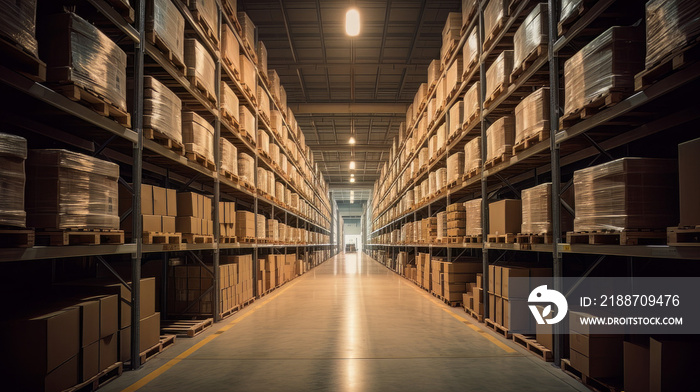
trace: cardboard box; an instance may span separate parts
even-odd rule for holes
[[[166,189],[161,187],[153,186],[153,215],[167,215],[168,211],[167,206],[167,194]]]
[[[504,320],[503,316],[504,312],[504,303],[503,298],[499,296],[495,296],[495,316],[491,314],[491,320],[494,320],[497,324],[504,325]]]
[[[142,215],[142,232],[162,232],[162,221],[160,215]]]
[[[536,337],[536,341],[547,348],[553,350],[553,324],[539,324],[535,323]],[[545,306],[535,305],[540,313],[541,315],[543,312]],[[551,318],[551,314],[549,317],[545,317],[544,319]]]
[[[184,233],[201,234],[202,230],[201,219],[196,218],[191,216],[177,216],[175,220],[175,232]]]
[[[494,235],[498,235],[519,233],[521,228],[521,218],[522,208],[520,200],[501,200],[489,204],[489,234]]]
[[[79,356],[75,355],[45,376],[36,377],[22,380],[22,384],[17,390],[38,390],[50,392],[58,392],[72,387],[78,384],[80,368],[79,361]]]
[[[99,340],[100,336],[100,305],[98,301],[93,300],[87,301],[74,305],[80,310],[80,329],[81,333],[80,346],[85,347]]]
[[[151,185],[141,184],[141,214],[153,215],[153,186]],[[132,208],[133,200],[133,193],[120,183],[118,191],[119,203],[118,209],[120,217],[128,210]]]
[[[199,195],[195,193],[189,192],[182,193],[177,193],[177,217],[201,217],[198,212],[199,206]]]
[[[254,213],[247,211],[236,211],[236,223],[235,227],[236,232],[236,236],[240,238],[255,238],[255,227],[256,221]]]
[[[166,189],[166,215],[172,217],[177,216],[177,193],[175,189]]]
[[[628,342],[623,342],[624,360],[624,392],[650,392],[650,377],[644,376],[650,374],[650,348]]]
[[[620,350],[620,355],[610,355],[595,357],[588,357],[572,349],[570,351],[570,358],[571,366],[578,370],[587,376],[594,378],[619,378],[622,374],[622,348],[620,343],[619,352]]]
[[[143,352],[159,343],[160,335],[160,313],[157,312],[140,320],[140,340],[139,344],[140,352]]]
[[[700,176],[697,175],[700,171],[700,138],[677,145],[678,147],[679,183],[680,213],[680,219],[679,226],[696,226],[700,225],[700,203],[697,202],[700,200]]]
[[[502,296],[502,288],[503,282],[502,284],[503,275],[502,277],[503,271],[503,267],[499,266],[495,266],[494,271],[494,290],[493,288],[494,293],[498,296]]]
[[[119,295],[107,295],[99,297],[100,309],[100,329],[99,338],[103,338],[117,332],[119,328]]]
[[[676,391],[689,390],[687,386],[696,385],[695,367],[694,365],[698,344],[682,338],[662,340],[653,338],[650,338],[650,350],[649,379],[651,392]]]
[[[118,361],[119,355],[119,343],[118,334],[112,334],[105,338],[100,339],[99,356],[99,366],[100,372]]]
[[[80,381],[82,382],[86,381],[100,372],[99,365],[99,358],[100,338],[92,343],[80,349]]]
[[[488,289],[488,293],[493,294],[497,293],[496,292],[496,283],[498,280],[498,285],[500,286],[500,280],[500,276],[496,280],[496,275],[501,273],[500,267],[498,267],[494,265],[489,265],[489,270],[488,282],[489,280]],[[498,290],[500,294],[500,287],[498,289]]]
[[[175,233],[176,231],[176,217],[172,216],[162,216],[161,218],[162,232],[167,233]]]

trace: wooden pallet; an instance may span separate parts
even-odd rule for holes
[[[482,243],[483,241],[483,236],[481,235],[473,235],[471,236],[465,236],[464,238],[464,242],[467,243]]]
[[[217,166],[210,160],[206,157],[198,153],[193,151],[197,146],[193,143],[185,143],[185,156],[188,160],[192,162],[197,163],[210,170],[215,171]]]
[[[219,237],[219,243],[237,243],[238,241],[237,237],[235,236],[227,236],[225,237]]]
[[[204,36],[212,42],[214,47],[217,48],[219,43],[219,35],[215,32],[213,27],[209,26],[205,19],[197,9],[189,9],[194,19],[202,30],[204,34]]]
[[[537,356],[546,362],[553,362],[553,354],[551,350],[540,344],[536,341],[534,336],[531,335],[513,334],[513,341],[517,344],[521,346]]]
[[[178,244],[182,243],[182,233],[174,233],[152,232],[143,232],[142,241],[143,244]]]
[[[508,87],[508,85],[504,83],[500,83],[495,89],[484,101],[484,108],[488,108],[490,104],[494,102],[500,95],[504,94]]]
[[[112,6],[128,23],[133,24],[135,20],[135,11],[130,5],[128,0],[107,0]]]
[[[161,334],[175,335],[179,337],[186,337],[191,338],[196,336],[203,332],[204,330],[213,325],[213,318],[208,318],[204,320],[165,320],[161,322]]]
[[[148,349],[140,353],[139,359],[142,365],[160,353],[171,347],[174,344],[176,337],[175,335],[161,335],[159,343]]]
[[[71,100],[80,103],[101,115],[113,119],[119,124],[127,128],[131,128],[131,116],[127,111],[117,107],[107,99],[83,87],[71,82],[63,82],[60,84],[51,84],[53,90]]]
[[[553,238],[552,234],[518,234],[516,237],[516,243],[523,244],[553,244]]]
[[[487,235],[487,242],[492,243],[515,243],[516,241],[516,235],[514,234],[505,234],[501,235]]]
[[[593,245],[598,244],[627,245],[641,245],[666,244],[667,232],[660,230],[649,230],[626,230],[615,232],[598,231],[592,232],[567,232],[566,237],[566,242],[570,244],[589,244]]]
[[[588,11],[596,2],[596,0],[583,0],[573,12],[565,19],[558,21],[558,32],[559,36],[564,35],[578,19],[582,15]]]
[[[505,151],[501,154],[489,160],[488,160],[484,163],[484,167],[485,169],[489,169],[500,163],[506,162],[510,159],[512,151],[512,146],[506,145],[504,146],[505,150]]]
[[[213,235],[203,235],[188,233],[182,233],[182,243],[197,244],[214,244]]]
[[[518,67],[513,69],[509,78],[511,84],[515,84],[520,75],[524,74],[536,61],[542,57],[547,57],[548,51],[547,44],[541,44],[536,47],[523,59],[521,63]]]
[[[215,92],[208,89],[200,78],[194,74],[194,68],[188,68],[188,79],[191,85],[194,89],[199,90],[202,95],[213,105],[215,106],[217,103]]]
[[[44,82],[46,79],[46,64],[33,54],[29,52],[11,38],[0,36],[0,54],[3,64],[33,80],[39,82]]]
[[[123,373],[123,362],[118,362],[109,366],[105,369],[101,371],[96,375],[81,383],[63,391],[64,392],[88,392],[95,391],[117,378]]]
[[[179,58],[177,54],[172,51],[168,46],[166,42],[159,36],[155,30],[150,31],[146,31],[146,40],[160,50],[164,57],[168,59],[175,69],[184,77],[187,73],[187,67],[183,60]]]
[[[620,90],[615,91],[610,91],[591,100],[582,107],[572,112],[561,117],[559,121],[559,129],[562,130],[566,129],[598,113],[603,110],[612,106],[618,103],[624,99],[629,95],[629,91]]]
[[[550,129],[549,131],[550,123],[547,119],[541,123],[542,124],[537,125],[538,131],[531,133],[533,130],[527,131],[531,134],[523,140],[513,145],[512,154],[515,155],[519,152],[527,149],[545,140],[549,139]]]
[[[466,81],[467,77],[473,72],[476,67],[477,69],[478,61],[478,56],[475,57],[475,58],[471,60],[468,64],[463,64],[463,70],[461,79],[462,81]]]
[[[450,244],[454,244],[463,243],[464,239],[464,237],[463,236],[460,236],[456,237],[445,237],[446,242],[444,243]]]
[[[483,51],[486,52],[499,34],[503,29],[508,19],[504,14],[497,24],[493,26],[492,30],[486,37],[483,44]]]
[[[667,242],[669,246],[700,246],[700,226],[695,226],[693,227],[671,227],[667,228]]]
[[[451,307],[460,307],[461,305],[461,301],[451,301],[446,298],[442,296],[438,296],[439,300],[440,299],[446,304]]]
[[[509,331],[510,330],[492,320],[488,318],[486,318],[484,322],[485,322],[486,326],[493,330],[507,339],[511,339],[512,335]]]
[[[235,131],[241,132],[240,131],[240,124],[237,119],[233,116],[233,114],[229,112],[226,108],[222,106],[220,109],[220,112],[221,116],[228,125]]]
[[[462,308],[464,309],[466,313],[479,322],[484,322],[484,315],[478,313],[472,309],[469,308],[465,306]]]
[[[35,238],[34,230],[28,229],[0,229],[0,248],[30,248],[34,246]]]
[[[241,309],[241,305],[237,305],[219,314],[220,318],[222,320],[236,313]]]
[[[222,170],[219,171],[220,177],[226,178],[227,179],[235,183],[237,183],[239,179],[238,175],[231,173],[222,169]]]
[[[591,378],[572,366],[569,359],[561,359],[561,368],[566,374],[580,382],[590,389],[597,392],[622,392],[621,384],[621,380],[610,380],[608,379],[604,380]]]
[[[152,140],[157,143],[181,156],[185,156],[185,149],[182,143],[172,139],[166,135],[154,129],[150,128],[144,128],[143,131],[143,135],[145,139]],[[151,117],[148,115],[144,115],[144,127],[152,126]]]
[[[55,246],[78,245],[91,245],[114,244],[124,244],[125,239],[123,230],[99,229],[42,229],[35,232],[36,244]]]
[[[441,59],[441,68],[452,56],[457,48],[458,42],[457,40],[451,40],[451,42],[448,48],[444,53],[444,54]]]
[[[252,237],[242,237],[238,239],[240,243],[256,243],[256,238]]]
[[[696,62],[700,57],[700,36],[691,43],[681,48],[675,49],[656,65],[637,74],[634,80],[635,91],[641,91],[659,80],[676,71]]]
[[[463,178],[464,182],[465,181],[474,177],[480,176],[481,174],[481,170],[480,166],[469,171],[464,173]]]

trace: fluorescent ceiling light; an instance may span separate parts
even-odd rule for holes
[[[355,182],[355,178],[350,178],[350,182],[353,183]]]
[[[350,137],[349,142],[349,144],[355,144],[356,142],[355,138],[354,137]]]
[[[352,170],[354,170],[356,168],[355,161],[351,161],[349,165],[349,169]]]
[[[357,9],[351,8],[353,9],[348,10],[346,14],[346,34],[352,37],[358,36],[360,32],[360,15]]]
[[[354,174],[351,174],[351,177],[354,177]],[[353,194],[352,191],[351,194]]]

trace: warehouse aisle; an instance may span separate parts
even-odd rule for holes
[[[129,372],[105,387],[105,391],[118,391],[133,385],[139,379],[146,383],[140,391],[209,390],[254,390],[277,391],[304,390],[361,391],[391,390],[560,391],[588,390],[556,369],[516,349],[512,345],[457,320],[449,309],[415,286],[365,255],[341,254],[258,301],[251,307],[219,324],[206,334],[191,340],[183,339],[172,349],[165,352],[137,372]],[[212,339],[195,351],[187,347]],[[170,361],[180,355],[181,361]]]

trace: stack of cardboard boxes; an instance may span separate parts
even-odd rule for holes
[[[253,257],[250,253],[246,255],[220,255],[221,266],[227,266],[229,274],[228,289],[222,291],[223,308],[224,310],[226,305],[230,308],[243,304],[249,300],[254,296],[253,282],[253,270],[254,272]]]
[[[512,279],[523,278],[552,277],[552,272],[551,268],[532,268],[517,266],[501,266],[489,265],[489,314],[492,321],[508,329],[511,329],[511,319],[526,320],[531,320],[531,316],[527,304],[527,297],[529,290],[523,290],[522,281],[517,283],[518,291],[511,289],[516,287],[516,282]]]
[[[236,218],[235,233],[239,240],[244,239],[255,239],[255,214],[251,212],[247,211],[236,211]]]
[[[173,285],[174,291],[172,300],[169,301],[170,307],[169,312],[173,314],[198,314],[211,315],[213,311],[213,292],[209,291],[213,284],[213,275],[210,268],[206,268],[200,265],[177,265],[173,267]],[[228,272],[226,266],[222,265],[220,274],[223,283],[224,277]],[[221,284],[222,291],[226,287]]]
[[[236,219],[235,202],[219,202],[219,222],[220,228],[219,237],[236,237],[235,227]]]
[[[143,233],[174,233],[179,231],[176,226],[176,218],[178,210],[176,190],[163,188],[155,186],[141,184],[141,197],[142,229]],[[133,196],[131,192],[124,186],[120,184],[119,189],[119,212],[121,216],[132,208]],[[132,213],[128,217],[121,222],[121,228],[129,235],[132,231]]]
[[[573,311],[569,311],[569,337],[571,366],[580,371],[588,377],[597,378],[619,377],[623,372],[623,346],[624,332],[623,328],[619,328],[616,334],[610,334],[610,326],[604,326],[583,325],[580,321],[580,317],[588,317],[594,315]],[[602,334],[600,329],[607,329],[607,334]]]
[[[421,243],[433,243],[437,235],[437,217],[429,217],[421,220]]]
[[[483,317],[484,313],[483,294],[483,277],[482,273],[476,273],[476,282],[466,282],[466,292],[462,295],[463,301],[463,306],[468,309],[475,313],[479,316]]]
[[[210,236],[213,236],[212,202],[209,197],[200,194],[189,192],[177,194],[177,208],[176,231],[184,234]]]
[[[509,234],[514,234],[520,232],[521,228],[522,210],[522,205],[521,200],[507,199],[494,202],[489,204],[489,235],[498,236]]]
[[[446,300],[452,302],[458,302],[463,300],[463,295],[466,291],[468,283],[475,283],[477,278],[476,274],[482,271],[482,264],[474,262],[442,262],[440,266],[441,273],[442,289],[441,296]]]
[[[466,210],[463,203],[454,203],[447,206],[447,233],[448,237],[453,238],[460,238],[460,239],[466,235]]]

